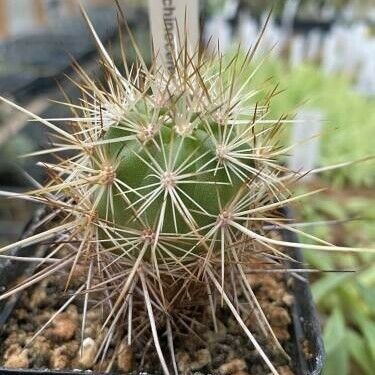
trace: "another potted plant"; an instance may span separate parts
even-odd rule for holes
[[[252,102],[259,89],[250,87],[253,75],[243,76],[254,51],[243,57],[236,55],[227,63],[224,58],[197,53],[190,55],[184,46],[174,57],[173,70],[169,72],[147,67],[139,53],[137,62],[129,68],[125,58],[123,72],[115,65],[88,21],[101,53],[106,82],[98,83],[81,70],[81,101],[77,104],[69,103],[73,117],[59,121],[39,118],[6,99],[1,100],[26,113],[46,127],[53,135],[51,149],[40,151],[56,154],[56,164],[43,164],[50,178],[45,184],[18,197],[39,202],[46,207],[19,242],[0,248],[1,255],[8,262],[1,276],[7,288],[0,297],[2,301],[19,296],[18,305],[6,302],[3,306],[2,366],[10,368],[42,368],[70,370],[76,368],[125,373],[135,371],[170,374],[208,373],[233,374],[317,374],[321,371],[323,351],[314,309],[305,279],[302,260],[295,249],[305,248],[321,251],[357,251],[361,249],[336,247],[302,232],[285,213],[285,207],[310,195],[293,196],[291,191],[299,173],[285,169],[280,159],[290,148],[278,146],[278,132],[283,125],[283,119],[269,119],[268,114],[274,92],[265,92],[261,101]],[[297,243],[296,233],[314,240],[315,244]],[[34,264],[31,268],[23,279],[18,264]]]

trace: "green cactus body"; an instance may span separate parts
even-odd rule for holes
[[[123,142],[108,143],[106,150],[109,160],[114,160],[116,177],[128,188],[124,195],[119,194],[113,198],[115,208],[113,218],[106,204],[108,198],[105,193],[98,210],[100,217],[114,221],[116,225],[140,230],[156,230],[164,200],[166,201],[163,222],[159,230],[163,232],[181,236],[198,230],[203,237],[208,231],[207,226],[215,224],[219,215],[234,198],[244,183],[241,179],[229,170],[225,171],[225,151],[217,146],[224,130],[216,123],[208,125],[201,122],[198,117],[189,136],[179,134],[173,122],[164,114],[162,118],[165,122],[146,140],[138,134],[133,139]],[[129,132],[123,129],[121,123],[110,129],[103,138],[110,140],[130,136]],[[237,130],[226,127],[224,132],[231,132],[230,138],[238,137]],[[181,247],[187,250],[193,245],[189,243]],[[244,165],[251,165],[248,159],[244,159]],[[251,147],[246,141],[241,148]],[[183,237],[181,243],[187,242]]]

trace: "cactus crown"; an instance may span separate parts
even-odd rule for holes
[[[48,152],[56,154],[68,152],[68,157],[57,156],[57,163],[44,164],[50,177],[46,184],[23,196],[50,206],[43,223],[51,222],[45,231],[0,250],[4,251],[53,238],[55,244],[46,258],[53,258],[63,247],[68,254],[52,263],[35,278],[26,281],[17,290],[27,287],[54,271],[68,269],[70,281],[77,265],[83,266],[85,278],[78,291],[85,294],[85,311],[91,293],[102,295],[102,305],[108,308],[108,315],[103,324],[107,331],[103,338],[99,354],[105,355],[110,340],[136,340],[133,321],[141,316],[146,317],[164,373],[170,371],[158,339],[165,331],[173,354],[173,328],[186,318],[186,309],[198,301],[209,300],[214,320],[218,298],[225,303],[274,375],[277,371],[244,322],[237,294],[245,295],[245,302],[257,307],[257,319],[262,331],[279,350],[283,351],[265,317],[246,277],[247,270],[252,261],[285,268],[284,247],[298,247],[302,245],[281,240],[272,230],[286,228],[295,231],[280,214],[279,209],[289,203],[305,196],[291,197],[289,187],[298,175],[282,166],[280,158],[289,151],[278,144],[278,134],[284,119],[274,120],[268,118],[268,110],[273,94],[251,88],[251,81],[260,65],[254,68],[251,75],[246,75],[254,50],[242,56],[238,53],[229,61],[219,56],[210,57],[200,52],[190,56],[184,47],[175,56],[173,72],[168,72],[146,67],[141,57],[130,68],[124,61],[124,74],[120,72],[100,42],[88,18],[87,20],[98,43],[107,84],[102,85],[91,78],[78,66],[82,96],[79,104],[68,103],[74,115],[62,126],[52,120],[41,119],[3,98],[7,102],[38,120],[55,134],[54,143]],[[314,245],[301,246],[318,250],[344,250],[320,241]],[[129,324],[121,330],[115,330],[126,313]],[[10,296],[11,290],[0,298]]]

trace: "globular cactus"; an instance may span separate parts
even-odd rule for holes
[[[47,152],[59,154],[56,164],[44,163],[50,177],[44,186],[23,196],[49,206],[43,222],[45,230],[17,243],[3,248],[1,253],[15,247],[53,239],[48,258],[53,258],[53,262],[15,290],[21,290],[57,271],[68,270],[68,282],[74,277],[78,265],[85,278],[77,291],[85,295],[85,312],[89,307],[89,295],[101,296],[107,315],[103,325],[107,330],[100,345],[99,354],[105,355],[110,342],[126,338],[129,343],[140,338],[136,335],[140,317],[147,321],[164,374],[171,371],[160,344],[160,337],[167,333],[169,348],[173,356],[174,328],[188,316],[196,313],[196,306],[203,302],[211,306],[214,322],[216,307],[220,303],[227,306],[273,374],[277,371],[245,323],[243,310],[238,304],[252,305],[261,331],[279,351],[283,352],[256,298],[246,275],[253,263],[285,268],[285,247],[302,247],[319,250],[344,250],[319,240],[313,245],[285,242],[274,232],[280,229],[299,230],[292,228],[279,211],[284,205],[307,196],[291,196],[290,187],[299,174],[287,170],[280,161],[290,148],[279,146],[278,134],[284,119],[269,120],[268,111],[274,93],[252,88],[251,81],[259,66],[248,75],[252,53],[243,56],[237,54],[227,61],[219,56],[210,57],[200,53],[189,55],[184,47],[175,57],[173,73],[147,67],[141,59],[121,74],[91,28],[100,49],[106,80],[105,85],[95,82],[80,67],[82,97],[79,104],[68,103],[74,115],[62,126],[52,120],[41,119],[3,98],[7,102],[38,120],[55,134],[54,143]],[[62,258],[54,258],[62,248],[65,252]],[[15,291],[11,290],[0,297],[5,298]]]

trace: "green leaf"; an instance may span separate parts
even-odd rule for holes
[[[325,326],[323,335],[327,357],[326,363],[324,371],[324,375],[348,375],[349,361],[349,353],[346,345],[348,340],[345,340],[345,321],[342,313],[337,307],[327,321]]]
[[[375,362],[370,354],[364,338],[354,331],[349,329],[346,333],[349,352],[357,364],[362,370],[366,375],[373,375],[373,371],[375,368]]]
[[[360,295],[364,300],[367,305],[368,305],[369,309],[375,312],[375,290],[369,287],[364,286],[362,283],[358,282],[356,282],[356,286],[358,291]]]
[[[345,346],[345,322],[343,314],[340,309],[336,308],[333,313],[328,319],[325,325],[323,334],[326,352],[329,354],[341,349]]]
[[[371,320],[366,317],[363,313],[357,312],[355,315],[356,321],[359,326],[361,331],[367,342],[367,346],[370,352],[370,354],[372,358],[372,360],[375,360],[375,323]]]
[[[341,220],[346,218],[346,213],[345,208],[344,206],[339,204],[339,203],[332,200],[325,199],[320,202],[319,206],[320,210],[333,219],[339,219]]]
[[[323,277],[312,285],[312,292],[314,299],[317,304],[321,302],[323,298],[327,297],[327,294],[333,291],[337,288],[341,286],[346,281],[354,276],[350,273],[346,273],[344,274],[330,274]]]
[[[323,375],[354,375],[349,373],[349,353],[346,347],[344,346],[338,348],[333,352],[327,355],[327,356],[323,372]]]
[[[309,251],[305,251],[303,255],[305,260],[307,264],[315,267],[319,269],[330,269],[334,268],[332,258],[327,254],[318,254],[317,252]],[[320,238],[327,238],[327,236],[320,236],[315,233],[313,234]]]

